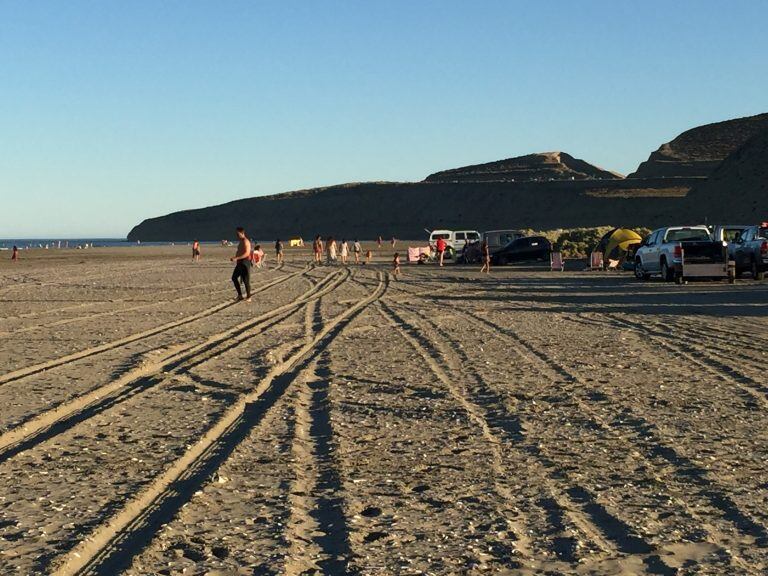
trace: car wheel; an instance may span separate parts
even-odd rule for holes
[[[759,281],[764,280],[765,272],[759,269],[756,260],[752,260],[752,276],[754,280]]]
[[[636,260],[634,267],[634,272],[635,276],[638,280],[642,280],[646,281],[650,279],[650,274],[645,273],[641,260]]]
[[[674,270],[669,268],[667,264],[666,260],[662,260],[661,265],[661,275],[664,280],[669,282],[675,280],[675,275]]]

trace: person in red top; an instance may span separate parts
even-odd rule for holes
[[[447,247],[445,240],[441,237],[439,237],[436,242],[436,248],[438,256],[439,266],[442,267],[443,265],[444,254]]]
[[[200,258],[200,244],[198,240],[194,240],[192,247],[193,255],[193,261],[198,262],[199,262]]]

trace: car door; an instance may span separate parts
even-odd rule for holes
[[[454,247],[457,252],[461,251],[466,243],[466,232],[455,232]]]
[[[751,263],[751,244],[754,239],[754,228],[750,227],[744,231],[744,232],[741,236],[735,251],[736,266],[739,268],[747,268]]]
[[[663,231],[657,230],[650,235],[642,254],[642,259],[643,267],[646,272],[655,272],[659,271],[659,239]]]

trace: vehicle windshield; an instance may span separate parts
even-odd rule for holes
[[[433,239],[436,240],[440,238],[444,239],[449,239],[450,235],[451,234],[445,233],[443,234],[435,234],[433,235]]]
[[[710,241],[711,239],[708,232],[703,229],[679,229],[675,230],[669,230],[666,235],[665,240],[667,242],[692,241]]]

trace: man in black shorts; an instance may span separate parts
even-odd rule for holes
[[[229,260],[236,263],[232,276],[232,280],[235,286],[238,295],[236,301],[242,301],[243,297],[240,285],[241,279],[246,289],[246,303],[251,301],[250,271],[251,267],[251,244],[243,228],[239,226],[236,230],[239,242],[237,251],[235,256]]]

